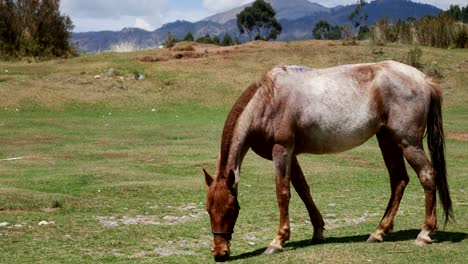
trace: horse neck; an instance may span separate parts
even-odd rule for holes
[[[253,111],[257,103],[257,99],[253,99],[259,87],[258,84],[253,84],[245,91],[237,101],[231,110],[226,121],[223,131],[220,154],[217,169],[217,175],[223,177],[227,177],[231,169],[233,171],[236,177],[235,185],[236,187],[240,176],[240,168],[244,157],[250,147],[247,143],[247,139],[250,133],[250,129],[253,117],[255,112]]]
[[[234,172],[236,180],[235,179],[236,187],[240,177],[240,169],[244,158],[249,148],[246,139],[249,133],[240,133],[237,129],[234,131],[238,133],[232,133],[231,143],[228,150],[221,151],[218,161],[217,171],[217,175],[220,175],[222,177],[227,177],[227,176],[231,170]]]

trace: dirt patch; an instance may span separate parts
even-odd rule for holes
[[[448,132],[447,134],[447,138],[453,140],[465,142],[468,142],[468,132]]]
[[[172,209],[177,212],[183,212],[184,214],[180,216],[170,215],[161,216],[151,215],[121,216],[123,217],[107,216],[97,216],[96,218],[102,226],[107,227],[116,227],[122,225],[134,225],[138,224],[149,225],[175,225],[193,221],[197,221],[201,219],[202,215],[206,213],[203,208],[199,208],[196,204],[191,203],[191,204],[184,205],[177,207],[167,206],[168,209]],[[149,208],[152,209],[158,209],[157,205]]]
[[[152,63],[157,62],[164,62],[176,60],[180,60],[201,59],[211,57],[225,57],[234,52],[241,52],[257,48],[275,48],[284,46],[284,43],[257,41],[256,41],[234,46],[219,46],[211,44],[203,44],[191,42],[184,42],[178,43],[173,48],[156,50],[151,54],[137,58],[139,61]]]
[[[58,208],[42,208],[38,210],[32,210],[18,209],[14,209],[0,210],[0,215],[3,214],[13,214],[26,213],[30,213],[35,211],[42,212],[51,213],[56,211],[60,209]]]
[[[98,154],[99,157],[107,159],[111,159],[126,158],[128,157],[128,153],[112,153],[108,152],[110,153],[102,153]]]
[[[378,215],[379,214],[375,213],[364,212],[364,213],[361,217],[351,218],[353,217],[338,218],[334,218],[337,216],[334,214],[325,214],[324,220],[325,222],[326,229],[328,229],[329,230],[347,226],[357,225],[361,223],[365,222],[369,219],[367,218],[378,216]]]
[[[195,252],[186,250],[180,250],[169,248],[158,246],[160,247],[155,248],[153,252],[161,256],[182,255],[195,255]]]

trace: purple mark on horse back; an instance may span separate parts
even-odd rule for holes
[[[295,72],[305,72],[310,70],[309,68],[301,66],[293,65],[289,65],[288,64],[287,69],[291,70]]]

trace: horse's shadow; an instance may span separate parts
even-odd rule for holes
[[[440,243],[449,241],[455,243],[461,242],[468,238],[468,234],[460,232],[453,232],[437,231],[432,237],[435,243]],[[413,240],[416,238],[420,231],[421,230],[412,229],[408,230],[404,230],[395,232],[385,237],[385,242],[393,242]],[[369,235],[367,233],[366,235],[362,235],[339,237],[327,237],[324,244],[357,243],[366,241]],[[285,249],[291,250],[308,247],[314,245],[309,238],[305,240],[289,242],[285,245]],[[262,248],[250,252],[244,253],[239,255],[231,256],[230,260],[236,260],[245,259],[257,256],[262,254],[267,248]]]

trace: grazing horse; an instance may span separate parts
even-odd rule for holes
[[[393,222],[406,186],[409,180],[405,166],[404,157],[415,171],[425,192],[425,221],[416,241],[419,245],[432,243],[430,235],[437,229],[436,206],[436,189],[444,210],[446,223],[453,215],[446,175],[444,152],[444,140],[441,111],[441,92],[439,86],[415,68],[393,61],[386,61],[382,63],[346,65],[323,69],[314,69],[298,66],[284,66],[273,68],[243,93],[230,111],[223,130],[221,148],[214,179],[204,170],[206,182],[208,186],[206,208],[209,214],[214,238],[213,256],[218,262],[227,260],[230,253],[230,243],[240,208],[237,200],[238,186],[242,161],[249,149],[266,159],[273,160],[276,178],[276,192],[280,217],[278,233],[264,253],[269,254],[281,251],[284,244],[290,237],[290,227],[288,211],[291,183],[306,206],[314,229],[313,240],[323,241],[324,222],[321,214],[314,203],[296,156],[302,153],[325,154],[342,152],[361,145],[375,134],[390,176],[391,195],[387,208],[378,228],[368,238],[367,242],[380,242],[393,228]],[[423,139],[426,127],[431,161],[427,158],[423,146]]]

